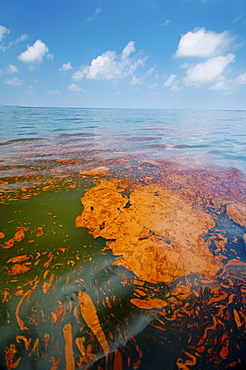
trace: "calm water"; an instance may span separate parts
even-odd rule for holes
[[[145,110],[0,107],[0,369],[31,369],[156,370],[214,370],[239,369],[245,367],[246,329],[246,205],[246,111]],[[188,241],[187,248],[205,243],[208,250],[204,255],[195,251],[205,266],[203,270],[188,268],[182,273],[182,258],[172,281],[140,278],[141,271],[147,271],[163,246],[180,250],[184,247],[177,245],[182,238],[174,235],[184,233],[184,245]],[[120,229],[109,238],[103,235],[106,222],[113,223],[120,210],[122,229],[131,225],[128,209],[139,223],[146,223],[141,234],[136,237],[137,243],[144,243],[151,239],[151,248],[159,248],[154,259],[148,253],[139,270],[128,267],[129,249],[133,251],[134,258],[141,263],[141,252],[134,252],[130,243],[131,235],[126,238]],[[156,233],[155,225],[146,232],[157,211],[166,223],[160,206],[172,209],[173,205],[172,223],[164,236]],[[100,221],[75,227],[75,220],[84,211],[80,200],[86,193],[89,200],[89,211],[93,212],[98,205]],[[106,241],[122,243],[123,262],[119,264],[112,248],[106,249]],[[134,190],[140,192],[147,188],[147,200],[137,203],[131,197]],[[212,277],[206,264],[209,254],[218,271]],[[97,185],[106,180],[104,188],[98,188],[98,197],[87,191]],[[164,204],[156,200],[163,189],[168,189]],[[203,230],[196,235],[196,223]],[[99,238],[92,236],[97,226]],[[119,181],[122,187],[116,191]],[[153,270],[160,268],[154,264]]]
[[[2,107],[0,111],[0,127],[1,161],[3,165],[16,164],[28,163],[30,154],[36,154],[40,160],[44,154],[49,158],[56,159],[66,156],[76,158],[82,151],[91,150],[99,151],[98,155],[103,158],[111,158],[113,150],[117,154],[137,154],[146,157],[155,156],[159,159],[194,160],[198,162],[237,168],[245,172],[246,168],[246,111],[206,111],[182,110],[86,109],[46,108],[36,108]]]

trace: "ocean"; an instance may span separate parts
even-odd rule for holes
[[[56,108],[2,106],[0,110],[0,282],[0,369],[86,369],[99,370],[144,369],[148,370],[199,369],[237,369],[245,367],[246,327],[246,253],[246,111]]]

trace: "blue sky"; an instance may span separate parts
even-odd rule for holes
[[[0,0],[0,104],[39,106],[142,108],[153,108],[246,109],[246,0],[76,0]]]

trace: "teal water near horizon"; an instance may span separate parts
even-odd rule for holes
[[[113,152],[128,155],[141,155],[145,157],[155,156],[162,160],[175,160],[179,161],[192,159],[202,164],[212,164],[236,168],[246,172],[246,111],[167,110],[137,109],[44,108],[6,107],[0,107],[0,147],[1,163],[8,166],[8,159],[12,161],[16,154],[26,162],[28,158],[28,152],[34,151],[41,156],[45,153],[49,158],[58,159],[60,155],[72,155],[75,159],[80,150],[98,150],[102,158],[109,158]]]

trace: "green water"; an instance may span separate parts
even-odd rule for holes
[[[105,245],[105,241],[101,238],[93,239],[86,228],[75,228],[75,219],[83,210],[80,199],[91,184],[80,182],[75,189],[68,189],[61,185],[58,190],[45,191],[28,199],[20,199],[11,201],[1,206],[1,230],[5,235],[2,243],[12,238],[19,226],[28,228],[23,239],[15,242],[13,247],[1,251],[2,258],[0,263],[1,293],[7,290],[9,294],[8,299],[0,303],[1,326],[0,333],[0,351],[2,359],[6,348],[15,343],[18,354],[14,357],[13,362],[22,357],[17,369],[46,369],[51,368],[51,357],[60,358],[60,368],[65,368],[63,327],[67,322],[72,325],[74,337],[83,335],[86,339],[86,344],[93,344],[93,351],[99,360],[104,355],[95,337],[88,331],[81,333],[84,323],[78,308],[78,291],[85,291],[93,300],[102,326],[106,327],[112,338],[111,349],[115,349],[130,341],[130,332],[135,333],[148,324],[147,316],[143,315],[140,321],[134,314],[138,309],[132,309],[129,301],[132,295],[132,286],[129,282],[134,275],[121,267],[113,266],[114,258],[109,250],[101,252]],[[22,303],[19,316],[27,329],[21,330],[16,320],[16,308],[22,296],[16,296],[16,292],[21,288],[26,292],[34,285],[27,284],[36,278],[40,280],[38,286]],[[12,262],[7,262],[12,258],[18,256],[26,256],[31,258],[23,262],[31,262],[29,271],[22,274],[10,275]],[[56,322],[52,322],[52,312],[56,312],[58,305],[62,305],[63,311],[62,317]],[[31,345],[25,350],[23,340],[16,340],[20,334],[31,340]],[[51,284],[49,290],[44,294],[42,285],[45,281]],[[54,257],[48,266],[44,265],[49,260],[50,252]],[[37,337],[39,342],[36,350],[32,351]],[[74,348],[75,358],[79,357],[79,350]],[[107,296],[111,302],[109,307],[105,302]],[[36,236],[42,227],[43,236]],[[122,284],[123,275],[127,283]],[[116,334],[121,338],[115,341]],[[52,282],[48,281],[53,273]],[[47,276],[42,275],[48,270]],[[2,367],[6,368],[3,360]]]

